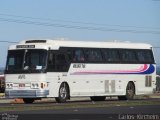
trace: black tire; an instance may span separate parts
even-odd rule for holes
[[[118,96],[118,99],[121,100],[132,100],[134,98],[135,92],[135,87],[133,83],[131,82],[129,82],[126,88],[126,95],[124,96]]]
[[[67,101],[68,98],[69,100],[69,89],[67,85],[68,84],[62,83],[59,89],[59,96],[55,98],[58,103],[63,103]]]
[[[35,99],[33,98],[23,98],[24,103],[29,104],[33,103]]]
[[[107,96],[93,96],[89,98],[93,101],[105,101],[106,97]]]

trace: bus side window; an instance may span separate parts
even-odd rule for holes
[[[75,49],[73,56],[73,60],[71,61],[76,62],[84,62],[85,60],[83,52],[81,49]]]
[[[66,60],[66,58],[64,54],[57,54],[56,57],[56,70],[59,72],[66,72],[68,69],[68,64]]]
[[[154,63],[154,59],[151,51],[149,50],[142,50],[140,51],[141,50],[137,51],[138,62],[139,61],[141,63]]]
[[[126,50],[122,50],[120,51],[121,55],[121,58],[123,63],[134,63],[132,62],[136,63],[137,61],[136,54],[134,50],[130,50],[124,49]]]
[[[120,61],[119,53],[118,50],[114,49],[104,49],[103,52],[105,60],[107,63],[119,63]]]
[[[100,49],[85,49],[85,52],[86,60],[90,62],[102,62],[103,61],[102,56]]]
[[[67,51],[66,49],[66,54],[68,58],[68,62],[71,63],[73,58],[73,50],[69,49]]]
[[[59,51],[51,51],[49,52],[48,61],[48,71],[62,72],[66,72],[67,71],[69,67],[68,63],[66,59],[66,57],[64,53]]]
[[[51,71],[55,71],[55,54],[51,52],[49,53],[48,62],[48,70]]]

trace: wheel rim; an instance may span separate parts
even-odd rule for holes
[[[67,95],[67,91],[65,87],[66,86],[64,86],[60,88],[60,97],[63,99],[65,99]]]

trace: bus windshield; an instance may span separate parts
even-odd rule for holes
[[[19,73],[26,72],[24,73],[29,72],[41,72],[45,70],[46,68],[47,50],[40,50],[38,49],[34,50],[36,49],[32,50],[34,49],[30,49],[28,50],[9,50],[7,59],[6,72],[7,73]]]

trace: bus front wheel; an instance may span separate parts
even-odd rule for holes
[[[66,102],[69,97],[69,89],[66,83],[62,83],[59,89],[59,96],[55,98],[58,103],[62,103]]]

